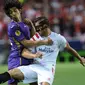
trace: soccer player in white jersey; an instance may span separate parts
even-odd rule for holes
[[[55,72],[56,62],[57,57],[60,50],[66,49],[78,59],[79,59],[80,63],[84,66],[85,62],[85,59],[82,57],[71,47],[70,46],[66,40],[62,35],[58,34],[57,34],[53,32],[48,28],[50,28],[49,24],[48,19],[47,19],[44,17],[40,17],[34,20],[34,24],[36,28],[36,31],[39,32],[35,34],[31,40],[41,40],[45,39],[49,37],[52,39],[53,43],[53,44],[48,46],[44,45],[36,47],[36,51],[40,51],[43,55],[41,58],[41,56],[38,58],[39,57],[35,58],[35,57],[31,55],[29,56],[29,51],[26,49],[23,50],[22,54],[23,56],[27,56],[30,58],[34,58],[35,60],[34,64],[32,64],[28,66],[21,66],[12,70],[11,70],[5,73],[9,73],[8,74],[2,73],[4,74],[0,74],[0,83],[1,81],[5,82],[4,81],[2,78],[3,78],[7,79],[5,81],[6,81],[12,77],[12,78],[20,80],[23,80],[24,83],[29,83],[33,82],[38,81],[38,85],[52,85],[54,77]]]

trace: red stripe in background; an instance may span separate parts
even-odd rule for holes
[[[39,37],[38,33],[37,32],[36,34],[35,34],[38,39]]]
[[[33,41],[35,41],[34,37],[32,37]]]

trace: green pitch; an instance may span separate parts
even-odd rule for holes
[[[85,67],[84,67],[78,63],[58,63],[56,67],[56,70],[55,77],[53,85],[85,85]],[[6,71],[7,70],[7,66],[0,66],[0,73]],[[7,83],[3,84],[0,85],[7,85]],[[25,85],[21,83],[20,83],[19,85]],[[24,84],[27,85],[29,84]]]

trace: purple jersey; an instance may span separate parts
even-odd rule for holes
[[[16,60],[16,65],[17,65],[17,63],[20,63],[20,65],[25,65],[28,64],[32,62],[32,59],[26,59],[21,56],[22,49],[23,50],[24,46],[19,41],[23,40],[23,39],[28,39],[29,40],[30,39],[30,28],[22,22],[17,23],[17,22],[13,21],[8,25],[8,36],[9,36],[10,42],[11,43],[11,51],[9,56],[8,62],[12,62],[10,60],[13,60],[14,57],[15,59],[17,58],[17,59],[19,59],[19,61],[18,60]],[[11,65],[10,63],[7,63]],[[19,58],[20,58],[20,59]],[[14,65],[15,66],[15,65]]]
[[[27,59],[22,57],[21,54],[22,51],[24,47],[20,42],[20,41],[24,39],[28,39],[29,41],[30,37],[30,28],[22,22],[16,23],[18,22],[13,21],[9,23],[11,24],[8,25],[8,34],[11,45],[11,49],[10,54],[8,60],[8,70],[15,68],[22,65],[28,65],[32,63],[33,61],[33,59]],[[9,84],[15,81],[16,80],[12,79],[10,81],[9,79]]]
[[[11,50],[14,51],[18,52],[21,51],[21,50],[24,46],[22,44],[21,45],[19,41],[23,40],[25,38],[29,40],[30,38],[30,28],[27,26],[22,22],[17,23],[13,21],[8,25],[8,35],[10,40],[11,46]]]

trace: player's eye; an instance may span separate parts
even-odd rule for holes
[[[38,32],[41,30],[36,30]]]
[[[10,14],[12,14],[12,11],[10,11]]]
[[[42,28],[43,27],[39,27],[40,31]]]
[[[43,24],[43,28],[47,28],[47,27],[46,23],[44,26]]]
[[[16,12],[17,12],[17,10],[14,6],[13,11]]]
[[[17,12],[17,9],[14,9],[14,12]]]
[[[38,32],[41,30],[37,27],[36,30]]]
[[[13,11],[13,9],[10,9],[9,13],[10,11],[10,15]]]

